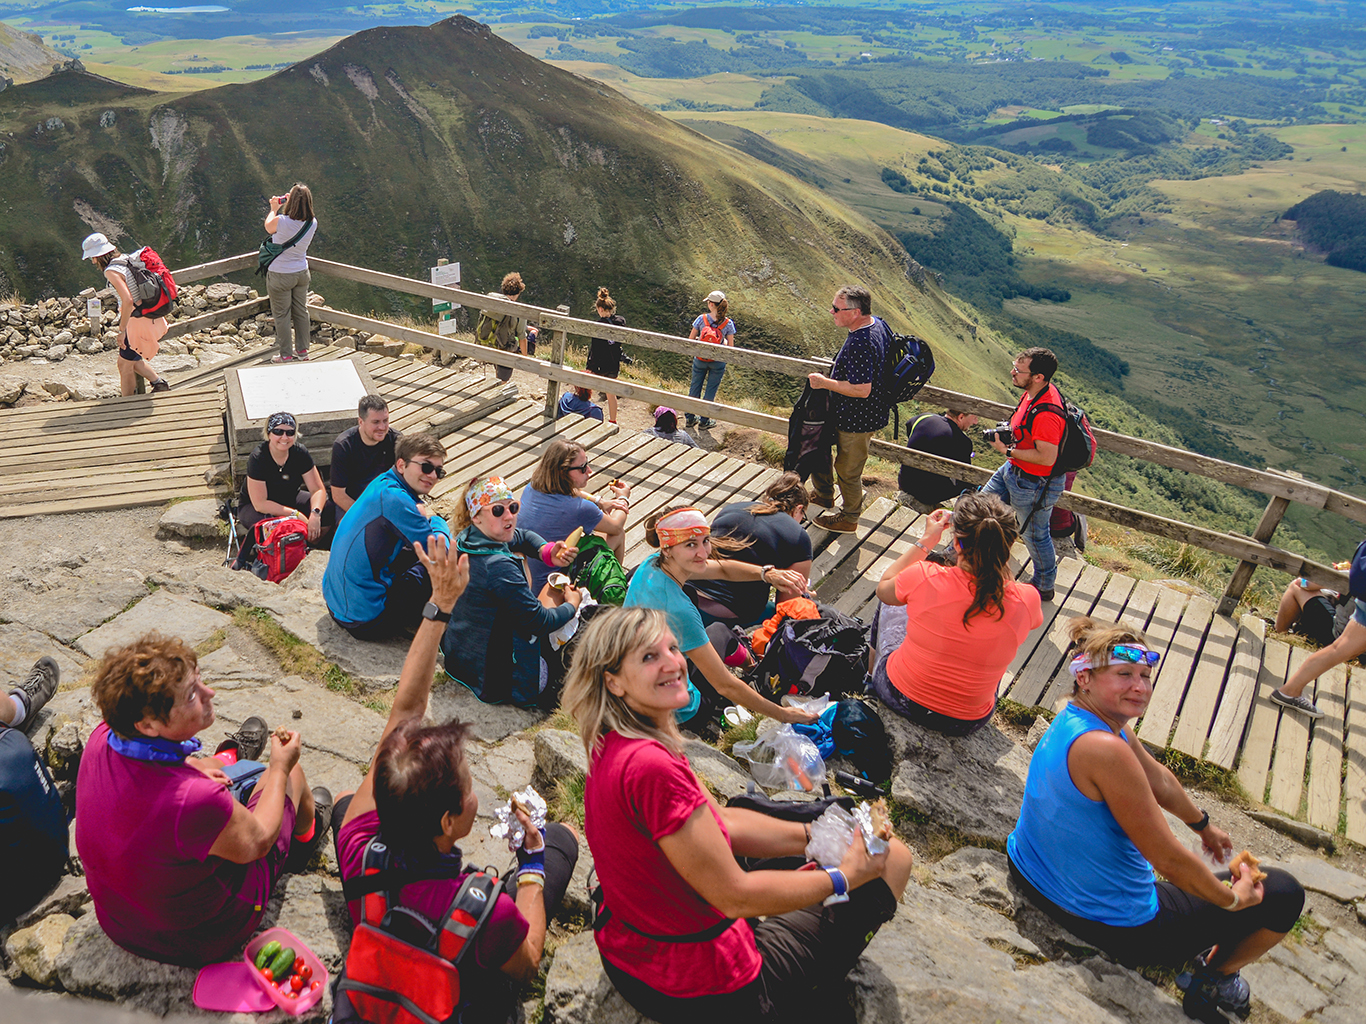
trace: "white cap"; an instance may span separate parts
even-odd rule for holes
[[[706,299],[707,302],[718,303],[726,301],[726,296],[721,290],[715,290],[708,295]]]
[[[86,237],[83,242],[82,260],[86,260],[115,251],[115,246],[111,244],[103,233],[95,232]]]

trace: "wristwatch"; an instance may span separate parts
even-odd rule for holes
[[[427,620],[443,623],[448,623],[453,612],[442,612],[434,602],[428,601],[424,606],[422,610],[422,617]]]

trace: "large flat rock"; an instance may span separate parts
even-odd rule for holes
[[[37,629],[15,622],[0,623],[0,686],[6,692],[23,681],[40,657],[51,656],[56,660],[60,670],[62,684],[70,684],[80,678],[89,659],[81,652],[71,650]]]
[[[1334,866],[1317,857],[1300,857],[1278,865],[1295,876],[1305,889],[1323,894],[1342,902],[1352,902],[1366,898],[1366,878]]]
[[[492,743],[500,741],[513,734],[529,728],[544,719],[545,714],[509,706],[485,704],[463,685],[450,680],[438,670],[438,680],[432,691],[427,715],[434,721],[441,722],[456,718],[469,723],[476,738]]]
[[[63,581],[60,585],[39,592],[21,591],[13,595],[6,605],[5,618],[31,626],[65,643],[69,643],[81,635],[118,615],[131,603],[145,597],[148,593],[143,576],[130,569],[92,572],[87,567],[80,576]]]
[[[92,658],[102,658],[109,649],[124,646],[151,632],[177,637],[192,647],[207,640],[217,631],[226,628],[231,622],[230,616],[196,603],[190,599],[159,590],[140,601],[136,605],[78,639],[75,645]]]

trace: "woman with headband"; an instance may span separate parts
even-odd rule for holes
[[[1256,881],[1252,865],[1215,873],[1173,834],[1161,812],[1168,811],[1200,836],[1206,854],[1223,863],[1233,849],[1229,836],[1192,800],[1169,769],[1158,763],[1137,739],[1130,724],[1146,710],[1152,693],[1152,672],[1160,657],[1138,629],[1083,617],[1071,622],[1073,694],[1036,748],[1030,764],[1019,821],[1006,843],[1012,876],[1032,901],[1066,928],[1126,965],[1181,965],[1193,960],[1192,970],[1178,978],[1187,1015],[1214,1024],[1224,1021],[1221,1011],[1247,1018],[1250,991],[1238,971],[1278,944],[1298,918],[1304,902],[1303,888],[1289,873],[1268,868],[1264,881]],[[1155,881],[1154,868],[1167,880]]]
[[[952,513],[941,509],[930,514],[923,536],[883,573],[876,590],[879,601],[876,662],[872,676],[873,689],[885,707],[919,724],[949,736],[967,736],[986,726],[993,716],[1000,679],[1029,632],[1043,623],[1038,590],[1012,580],[1008,561],[1018,530],[1014,511],[994,496],[975,492],[960,497]],[[928,556],[951,527],[953,561],[944,566],[928,560]]]
[[[238,512],[238,520],[248,532],[233,567],[240,569],[250,565],[255,546],[253,528],[257,523],[269,518],[296,517],[307,521],[309,545],[316,544],[322,533],[321,513],[326,501],[326,491],[313,459],[305,446],[297,441],[298,425],[295,417],[287,412],[275,412],[268,417],[265,429],[265,440],[254,449],[248,459],[247,472]]]
[[[546,585],[537,596],[529,589],[521,558],[536,559],[551,567],[563,568],[571,564],[577,551],[561,541],[548,542],[534,532],[516,528],[521,504],[502,477],[491,476],[472,479],[454,516],[457,550],[469,555],[469,584],[454,607],[442,641],[446,672],[486,703],[553,707],[558,694],[557,687],[549,686],[538,639],[558,630],[573,618],[581,601],[581,591],[567,583],[561,592]]]
[[[647,543],[660,549],[659,554],[648,557],[634,570],[624,606],[653,608],[664,612],[681,649],[692,665],[688,703],[676,711],[678,723],[698,732],[717,716],[724,705],[738,705],[781,722],[810,723],[815,717],[804,710],[780,706],[766,699],[732,673],[728,665],[743,666],[743,649],[724,662],[731,630],[718,624],[706,628],[698,609],[683,588],[692,580],[722,579],[737,582],[759,582],[805,593],[809,581],[802,573],[728,559],[712,559],[712,550],[734,551],[744,547],[743,542],[720,537],[714,542],[704,515],[693,507],[669,509],[649,516],[645,522]]]

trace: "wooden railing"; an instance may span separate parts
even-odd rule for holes
[[[1086,515],[1239,559],[1219,606],[1220,614],[1231,615],[1258,565],[1273,568],[1333,589],[1346,589],[1346,574],[1269,543],[1291,501],[1335,513],[1359,523],[1366,523],[1366,500],[1304,479],[1248,467],[1134,437],[1096,429],[1097,448],[1269,495],[1269,504],[1252,536],[1214,530],[1070,492],[1064,493],[1057,505]],[[568,336],[574,334],[688,356],[717,357],[716,346],[667,334],[575,318],[566,313],[309,256],[310,269],[347,280],[471,308],[523,317],[543,331],[539,351],[546,352],[545,335],[550,335],[549,358],[525,356],[320,306],[309,307],[313,319],[535,374],[548,380],[544,414],[554,417],[560,383],[603,390],[605,379],[563,365]],[[789,422],[776,416],[660,390],[618,379],[609,384],[614,394],[785,436]],[[875,438],[870,447],[880,458],[981,484],[992,472]],[[793,357],[735,347],[724,351],[725,363],[803,379],[813,372],[829,372],[831,360]],[[1015,407],[930,385],[920,391],[920,400],[994,419],[1008,419]],[[257,299],[175,324],[167,335],[175,336],[260,312],[268,300]],[[186,283],[255,267],[255,252],[175,271],[176,281]]]

